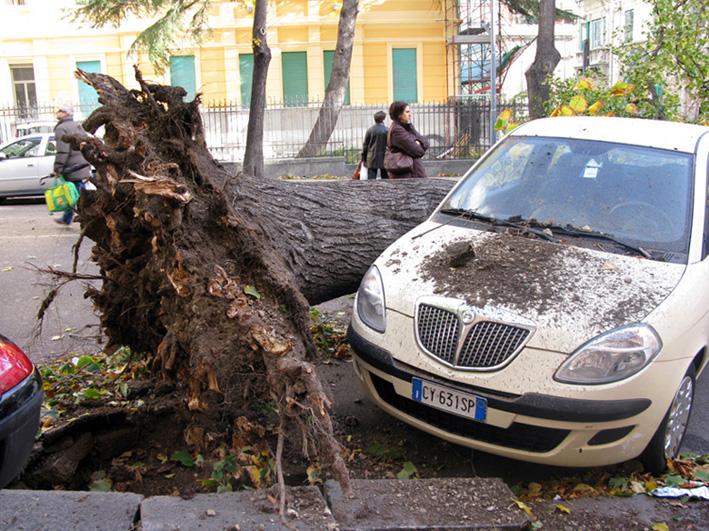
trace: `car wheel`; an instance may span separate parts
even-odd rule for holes
[[[0,197],[0,204],[4,203],[6,201],[7,197]]]
[[[696,371],[692,365],[681,382],[668,411],[650,442],[640,457],[645,469],[655,475],[663,474],[667,466],[667,460],[677,457],[685,434],[693,403]]]

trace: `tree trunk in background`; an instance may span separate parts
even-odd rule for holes
[[[539,26],[536,53],[534,62],[525,74],[527,83],[530,118],[537,118],[547,116],[543,105],[549,99],[550,89],[545,82],[552,73],[560,60],[560,54],[555,47],[555,0],[540,0]]]
[[[249,119],[247,129],[247,137],[244,157],[243,172],[247,174],[260,178],[264,176],[263,132],[266,103],[266,85],[268,70],[271,58],[271,52],[267,42],[267,29],[266,25],[267,9],[267,0],[255,0],[254,7],[254,20],[252,34],[252,42],[254,57],[253,75]]]
[[[183,89],[146,84],[137,70],[141,91],[129,91],[108,75],[79,72],[77,76],[96,88],[101,105],[82,125],[91,134],[104,125],[104,141],[79,133],[71,141],[98,170],[97,190],[82,194],[79,204],[82,234],[95,242],[92,255],[103,276],[102,286],[87,291],[100,315],[109,353],[123,346],[149,357],[153,377],[172,383],[195,415],[219,417],[221,410],[236,411],[252,401],[275,399],[282,433],[309,458],[320,456],[336,478],[348,485],[347,473],[328,413],[329,400],[310,361],[316,351],[310,331],[310,305],[353,291],[369,265],[388,243],[427,217],[453,183],[445,179],[366,182],[351,181],[298,183],[266,180],[244,174],[233,177],[209,155],[197,101],[183,103]]]
[[[355,31],[355,26],[358,13],[358,0],[344,0],[339,19],[337,41],[331,75],[317,120],[305,145],[299,152],[298,157],[311,157],[316,156],[323,152],[335,128],[345,97],[349,78]]]

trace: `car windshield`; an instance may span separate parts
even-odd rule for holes
[[[600,233],[642,248],[669,253],[687,253],[689,238],[693,157],[688,154],[632,145],[574,139],[511,136],[504,141],[470,173],[438,210],[450,214],[467,213],[534,226],[580,229],[577,234]]]

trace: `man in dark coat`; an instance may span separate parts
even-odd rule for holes
[[[54,128],[56,145],[57,150],[54,163],[54,177],[64,176],[65,181],[70,182],[80,190],[84,187],[84,181],[91,176],[90,165],[84,158],[81,152],[72,148],[70,144],[63,140],[63,135],[70,135],[81,131],[81,126],[73,120],[73,109],[71,105],[61,105],[56,112],[58,122]],[[60,219],[53,218],[56,223],[64,225],[70,225],[74,216],[74,209],[68,209]]]
[[[374,114],[375,125],[368,129],[365,136],[361,159],[363,163],[367,168],[367,179],[371,180],[377,178],[377,171],[379,171],[382,179],[388,179],[388,174],[383,164],[383,160],[386,149],[388,128],[383,123],[386,116],[386,112],[380,111]]]

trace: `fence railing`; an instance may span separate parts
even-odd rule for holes
[[[490,102],[486,99],[459,99],[441,103],[411,104],[414,125],[418,131],[429,139],[430,146],[425,158],[474,158],[492,145]],[[321,107],[320,101],[300,106],[267,104],[264,117],[264,155],[266,159],[284,159],[296,157],[305,144],[316,121]],[[212,103],[202,104],[202,115],[208,146],[213,156],[219,160],[238,162],[243,160],[249,111],[237,103]],[[387,111],[387,105],[343,105],[331,137],[321,148],[321,156],[343,156],[348,163],[359,159],[366,130],[374,124],[373,115],[380,110]],[[4,143],[15,136],[18,126],[35,121],[53,121],[55,108],[49,104],[30,108],[0,107],[0,135]],[[497,104],[498,113],[510,107],[518,120],[527,116],[526,104]],[[75,120],[82,121],[95,109],[96,103],[75,106]]]

